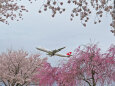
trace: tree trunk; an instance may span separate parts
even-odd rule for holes
[[[7,86],[7,83],[6,85],[5,81],[2,80],[2,82],[3,82],[5,86]]]
[[[115,7],[115,0],[114,1],[114,9]]]
[[[90,82],[86,80],[83,80],[87,83],[88,83],[89,86],[91,86]]]
[[[19,83],[17,83],[16,86],[24,86]]]
[[[95,71],[93,70],[92,70],[92,80],[93,86],[96,86],[94,75],[95,75]]]

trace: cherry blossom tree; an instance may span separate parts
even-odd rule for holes
[[[8,24],[9,24],[8,21],[9,19],[13,20],[17,19],[15,20],[19,21],[19,19],[23,19],[22,16],[22,12],[25,12],[23,11],[28,12],[28,10],[24,8],[26,7],[24,5],[20,5],[18,4],[20,0],[0,0],[0,22],[2,22]]]
[[[39,86],[52,86],[56,80],[55,71],[56,73],[57,67],[53,67],[49,64],[51,63],[44,63],[42,67],[43,68],[38,69],[38,71],[33,77],[33,82],[35,82],[39,84]]]
[[[80,19],[80,20],[83,26],[86,27],[87,23],[91,17],[91,14],[96,17],[94,19],[94,24],[100,23],[103,20],[101,20],[103,16],[104,15],[106,14],[111,15],[111,19],[114,20],[110,22],[110,26],[114,28],[111,30],[110,31],[115,34],[115,0],[44,0],[42,7],[40,8],[38,12],[41,13],[44,11],[47,11],[48,9],[52,11],[52,17],[56,17],[54,16],[58,13],[61,14],[67,10],[65,9],[69,9],[67,7],[63,7],[66,5],[73,7],[70,14],[70,20],[72,21],[76,16],[81,18]]]
[[[66,4],[70,4],[73,5],[73,8],[71,12],[71,16],[70,20],[74,20],[72,19],[76,16],[79,16],[81,21],[83,22],[81,23],[85,26],[86,26],[86,22],[88,22],[89,18],[89,16],[92,12],[93,14],[93,9],[95,10],[96,18],[94,22],[95,25],[98,21],[99,23],[101,22],[100,17],[102,17],[104,13],[105,12],[109,13],[113,17],[114,0],[64,0],[66,1],[60,0],[44,0],[43,4],[39,11],[40,14],[43,11],[47,11],[48,9],[52,10],[52,17],[54,17],[56,13],[60,13],[60,14],[65,11],[66,11],[66,8],[62,5]],[[0,0],[0,12],[1,16],[0,17],[0,21],[2,21],[2,22],[8,18],[10,17],[13,20],[16,16],[17,11],[20,14],[18,15],[21,19],[22,15],[23,10],[24,11],[28,11],[25,8],[24,4],[20,6],[18,3],[20,3],[18,2],[23,0]],[[32,3],[34,1],[38,1],[36,0],[27,0]],[[111,26],[113,26],[112,24],[111,22]],[[4,15],[4,19],[3,17]]]
[[[59,80],[60,81],[59,83],[63,84],[62,85],[68,86],[72,85],[70,86],[75,86],[80,84],[85,85],[86,85],[86,83],[90,86],[95,86],[99,84],[102,86],[104,86],[104,84],[108,84],[107,86],[113,82],[111,81],[115,81],[115,77],[114,79],[115,73],[115,46],[110,47],[109,51],[108,52],[108,53],[101,54],[100,49],[99,47],[98,49],[96,45],[89,45],[82,49],[80,49],[80,47],[75,50],[75,53],[73,57],[69,59],[68,63],[63,65],[62,69],[61,67],[61,72],[59,78],[58,82]],[[61,78],[62,77],[64,78]]]
[[[95,9],[96,19],[94,22],[95,25],[98,21],[99,23],[101,22],[100,18],[103,16],[104,12],[110,13],[112,16],[113,11],[112,9],[114,8],[114,4],[113,6],[114,0],[65,0],[67,1],[59,0],[44,0],[44,2],[42,6],[39,11],[40,14],[42,11],[47,11],[47,9],[53,10],[52,11],[52,17],[54,17],[56,13],[60,13],[60,14],[66,10],[66,8],[62,5],[67,4],[73,5],[73,10],[72,8],[70,20],[74,20],[72,19],[76,16],[79,16],[81,21],[82,21],[82,23],[85,27],[86,25],[86,21],[87,23],[89,19],[89,15],[94,12]]]
[[[96,45],[91,44],[84,47],[85,48],[78,47],[75,51],[73,56],[64,64],[60,67],[55,68],[55,72],[54,70],[53,72],[54,68],[47,65],[47,68],[46,66],[41,70],[42,71],[37,73],[39,74],[35,76],[35,80],[37,81],[41,81],[40,84],[44,86],[48,86],[46,85],[52,86],[53,83],[56,82],[58,86],[87,86],[87,85],[91,86],[95,86],[99,85],[104,86],[106,84],[107,86],[111,85],[112,82],[115,82],[115,45],[112,45],[109,50],[105,53],[102,53],[100,48],[96,47],[98,46]]]
[[[54,16],[58,13],[61,14],[67,10],[65,9],[69,9],[65,7],[64,8],[65,4],[69,6],[72,6],[73,7],[70,14],[70,18],[71,22],[76,16],[79,16],[81,21],[82,25],[86,27],[88,20],[89,22],[90,16],[92,13],[94,17],[95,15],[94,24],[100,23],[102,20],[100,19],[104,16],[103,15],[107,14],[111,15],[111,19],[114,20],[110,22],[110,26],[114,28],[111,30],[110,31],[115,34],[115,0],[44,0],[43,3],[40,8],[38,12],[41,13],[43,11],[47,11],[48,9],[52,11],[52,17],[56,17]],[[0,21],[2,22],[6,22],[4,23],[8,24],[9,17],[12,20],[16,19],[18,22],[20,18],[23,19],[22,16],[22,12],[24,11],[28,12],[27,8],[26,10],[24,4],[20,6],[18,3],[20,3],[18,2],[23,0],[0,0]],[[35,1],[39,1],[37,0],[27,0],[31,3]]]
[[[31,83],[32,76],[37,72],[37,69],[41,68],[43,63],[46,62],[47,59],[46,58],[44,59],[40,59],[39,56],[41,55],[37,54],[29,55],[28,53],[22,50],[14,51],[10,50],[6,53],[4,53],[0,54],[0,78],[2,82],[3,82],[5,86],[20,86],[27,85]]]

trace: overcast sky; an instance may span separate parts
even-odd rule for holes
[[[24,16],[24,20],[20,20],[19,22],[12,21],[11,20],[10,25],[5,25],[7,24],[0,23],[0,52],[6,51],[8,49],[15,49],[13,50],[23,49],[27,51],[33,53],[37,53],[38,51],[34,48],[39,47],[43,47],[47,49],[51,49],[51,50],[60,48],[61,47],[66,46],[66,49],[59,53],[65,54],[70,51],[72,51],[80,45],[90,43],[90,42],[95,43],[100,43],[98,44],[103,50],[103,51],[108,49],[108,48],[111,44],[115,44],[115,37],[110,31],[111,27],[109,25],[111,18],[109,15],[105,16],[102,20],[103,22],[99,24],[94,25],[93,23],[94,17],[93,15],[90,16],[90,20],[88,24],[87,22],[87,27],[83,27],[81,23],[80,22],[79,18],[76,18],[72,21],[70,21],[70,10],[69,10],[61,15],[57,14],[55,18],[52,18],[51,16],[51,12],[49,11],[41,13],[43,14],[38,14],[38,10],[40,6],[40,4],[35,3],[31,5],[28,3],[25,4],[29,6],[26,7],[29,8],[29,13],[24,13],[23,18]],[[60,59],[62,59],[59,57],[55,57],[53,58],[49,58],[49,63],[50,61],[53,65]],[[67,7],[67,9],[70,9],[70,7]],[[45,54],[41,52],[40,52],[41,54]]]

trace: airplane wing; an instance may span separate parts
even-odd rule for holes
[[[57,56],[64,57],[71,57],[69,56],[56,53],[55,55]]]
[[[37,48],[35,49],[48,53],[51,52],[47,50],[42,48]]]

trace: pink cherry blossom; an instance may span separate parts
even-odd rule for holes
[[[98,48],[96,44],[91,44],[89,45],[84,46],[84,48],[78,47],[75,51],[73,55],[67,62],[68,63],[60,63],[64,65],[61,65],[61,67],[50,67],[52,66],[48,63],[43,66],[43,68],[38,71],[37,75],[34,76],[36,81],[40,83],[40,86],[53,86],[53,82],[54,83],[56,82],[58,86],[80,86],[78,85],[85,86],[95,86],[99,85],[104,86],[106,84],[107,86],[111,85],[112,82],[115,82],[115,45],[113,45],[109,48],[107,52],[103,53],[102,53],[100,48]]]
[[[22,50],[16,51],[12,51],[10,50],[6,53],[1,53],[0,56],[0,78],[2,82],[3,82],[5,86],[14,86],[19,84],[22,85],[26,85],[31,83],[32,77],[35,73],[36,74],[38,67],[39,69],[42,65],[46,60],[47,59],[40,59],[39,56],[41,55],[37,54],[29,55],[28,53]]]

